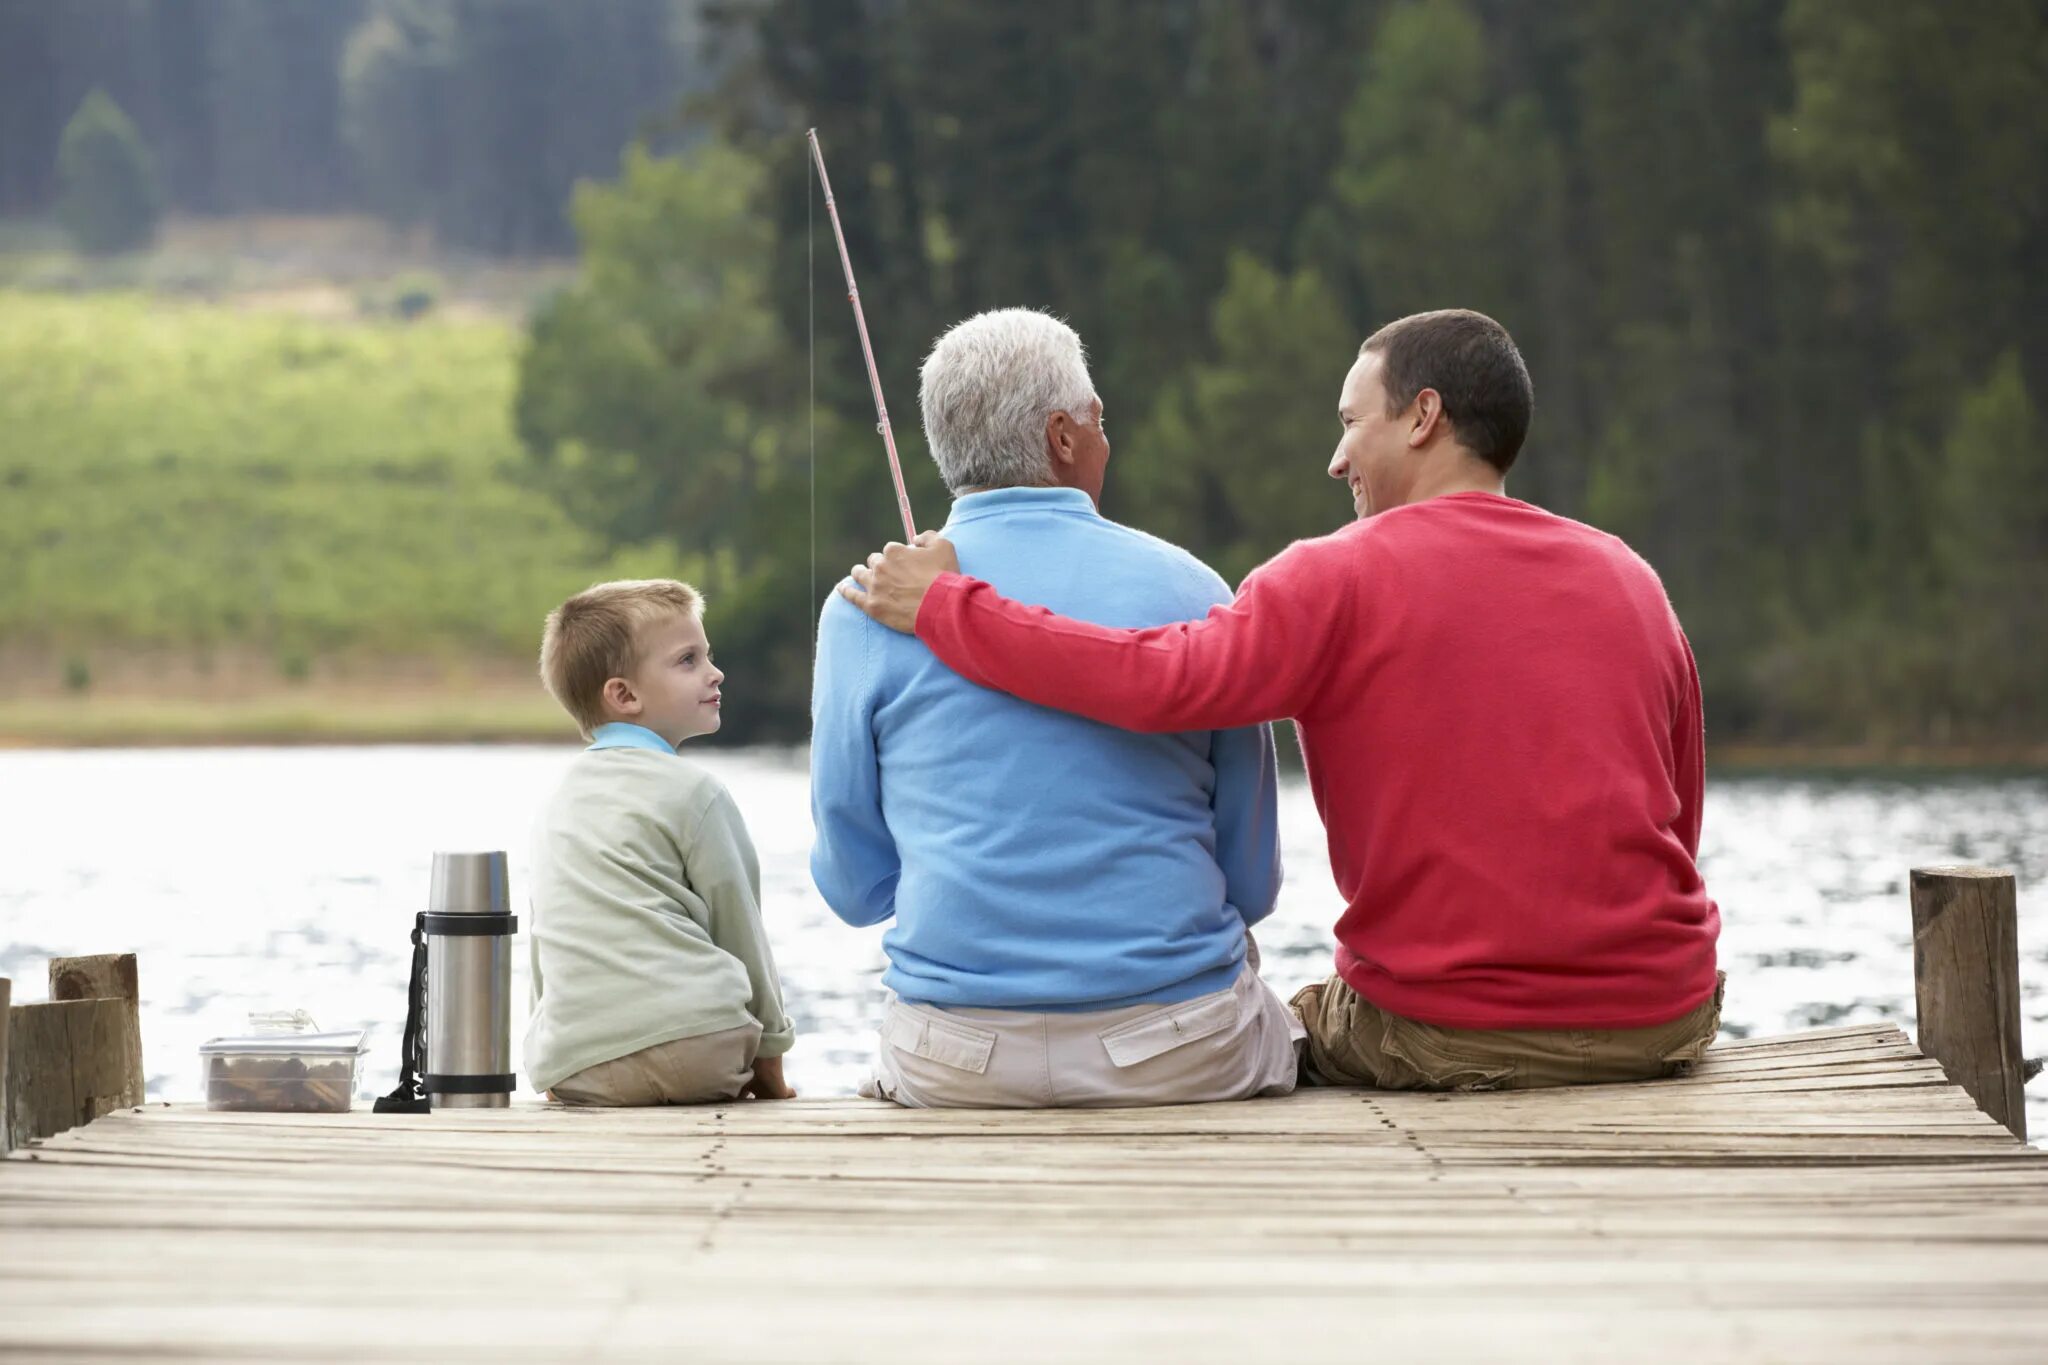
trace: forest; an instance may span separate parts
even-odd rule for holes
[[[575,259],[513,322],[500,381],[448,386],[512,432],[490,469],[583,558],[511,576],[474,623],[450,603],[477,590],[458,564],[444,583],[401,554],[404,592],[351,591],[375,613],[289,592],[189,627],[168,607],[150,626],[157,645],[237,633],[258,649],[376,656],[397,618],[456,647],[511,657],[521,610],[537,624],[562,576],[621,562],[687,565],[710,597],[712,638],[736,683],[727,740],[801,738],[814,612],[842,567],[899,531],[835,251],[805,159],[804,129],[823,140],[921,524],[941,523],[946,501],[916,432],[916,366],[938,332],[980,308],[1035,305],[1069,318],[1088,345],[1114,448],[1104,513],[1182,543],[1234,581],[1290,540],[1334,529],[1350,506],[1321,472],[1336,438],[1336,389],[1361,338],[1392,317],[1445,305],[1486,310],[1517,336],[1537,384],[1537,418],[1509,492],[1623,536],[1659,570],[1698,653],[1715,743],[2036,749],[2048,727],[2048,2],[1336,0],[993,4],[962,0],[326,0],[0,0],[0,288],[9,226],[63,224],[79,257],[148,254],[165,224],[187,219],[354,215],[463,259]],[[54,464],[103,460],[104,421],[31,440],[18,420],[0,442],[0,540],[31,566],[73,532],[23,532]],[[322,428],[318,461],[302,464],[266,390],[279,474],[391,460],[387,419]],[[0,639],[67,649],[65,611],[17,590],[0,598]],[[35,384],[39,343],[16,336],[0,385]],[[260,534],[210,503],[209,539]],[[450,458],[408,478],[477,478],[475,462]],[[257,543],[206,571],[247,575],[267,552]],[[232,407],[233,381],[197,397]]]

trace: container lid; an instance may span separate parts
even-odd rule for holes
[[[368,1050],[365,1041],[367,1030],[359,1030],[315,1033],[272,1032],[211,1039],[200,1045],[200,1056],[227,1055],[253,1055],[272,1056],[293,1055],[356,1056]]]

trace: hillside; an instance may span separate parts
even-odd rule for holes
[[[519,482],[520,453],[508,422],[518,330],[496,320],[326,320],[140,295],[63,296],[0,291],[0,564],[0,735],[30,739],[140,728],[156,707],[171,733],[228,738],[240,726],[291,732],[290,714],[319,711],[334,734],[403,736],[461,720],[463,695],[477,697],[480,733],[560,729],[530,679],[540,619],[556,600],[599,577],[679,571],[662,549],[611,559],[544,496]]]

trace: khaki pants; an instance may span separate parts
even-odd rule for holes
[[[582,1070],[552,1087],[549,1095],[559,1103],[581,1106],[633,1107],[718,1101],[736,1099],[750,1079],[762,1032],[757,1022],[722,1031],[663,1043]]]
[[[1427,1024],[1384,1011],[1365,1000],[1338,976],[1298,991],[1290,1004],[1307,1031],[1303,1083],[1364,1086],[1392,1090],[1476,1090],[1521,1089],[1639,1080],[1682,1074],[1706,1052],[1718,1033],[1726,975],[1721,972],[1712,998],[1676,1020],[1648,1028],[1620,1030],[1463,1030]]]
[[[915,1108],[1006,1108],[1107,1107],[1221,1101],[1290,1093],[1296,1087],[1299,1026],[1249,961],[1230,988],[1184,1002],[1081,1013],[1048,1013],[985,1009],[939,1009],[890,999],[885,1011],[876,1075],[861,1086],[861,1095]]]

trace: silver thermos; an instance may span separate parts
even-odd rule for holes
[[[428,908],[415,916],[398,1086],[373,1106],[379,1114],[426,1114],[432,1107],[507,1108],[515,1085],[510,1052],[511,940],[519,924],[510,912],[506,854],[497,852],[434,854]]]
[[[428,908],[423,920],[427,956],[425,1089],[434,1107],[461,1108],[507,1107],[516,1084],[510,1055],[512,937],[518,930],[517,918],[510,913],[506,853],[498,852],[434,854]]]

